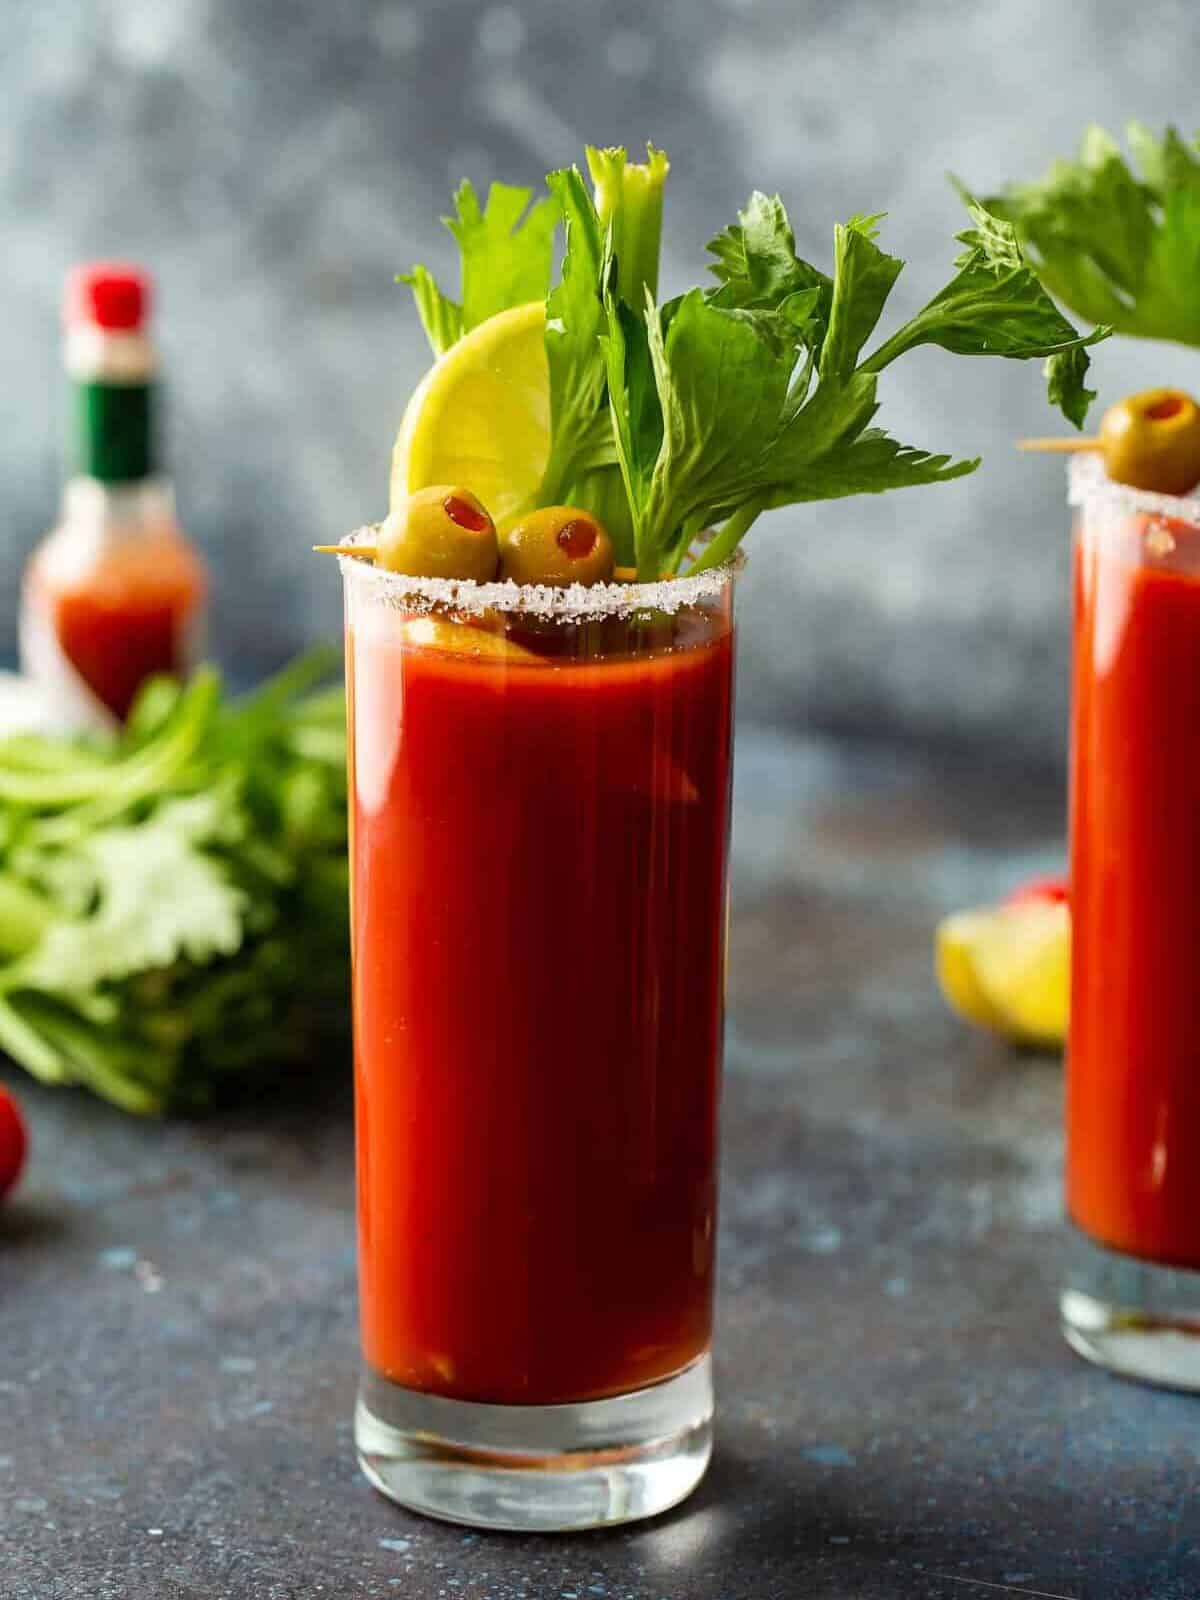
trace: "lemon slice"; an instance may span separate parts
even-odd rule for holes
[[[460,485],[478,496],[499,526],[533,495],[542,479],[549,452],[550,432],[549,374],[544,345],[544,304],[538,300],[506,311],[484,321],[450,348],[428,371],[408,403],[393,451],[389,499],[393,509],[412,492],[436,484]]]
[[[943,995],[950,1007],[967,1021],[996,1030],[1000,1029],[1000,1017],[977,978],[974,962],[974,950],[978,940],[978,924],[989,914],[981,912],[961,912],[945,918],[938,927],[935,942],[935,961],[936,973]]]
[[[1045,1047],[1060,1047],[1066,1039],[1069,1004],[1070,929],[1068,906],[1062,903],[1028,902],[950,915],[938,927],[936,943],[937,974],[948,1003],[964,1017],[1018,1042]]]
[[[541,665],[543,658],[506,638],[503,634],[492,633],[486,629],[426,616],[411,619],[403,624],[402,631],[408,643],[422,648],[449,652],[472,657],[502,660],[525,665]]]

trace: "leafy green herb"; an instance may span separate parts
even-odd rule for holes
[[[867,366],[876,371],[919,344],[935,344],[957,355],[996,355],[1012,358],[1050,357],[1070,351],[1078,352],[1108,335],[1111,330],[1103,326],[1083,340],[1054,305],[1023,256],[1014,228],[973,201],[969,210],[975,226],[956,236],[966,248],[956,259],[957,274],[951,282],[874,354]]]
[[[1126,334],[1200,346],[1200,140],[1189,144],[1170,126],[1160,138],[1138,123],[1131,123],[1126,131],[1135,166],[1126,161],[1116,140],[1096,125],[1087,130],[1077,160],[1057,160],[1040,181],[1014,185],[984,202],[989,211],[1011,223],[1049,292],[1080,315]]]
[[[834,225],[835,268],[834,284],[828,324],[819,358],[820,378],[844,384],[854,373],[863,347],[877,324],[904,262],[883,252],[874,243],[879,216],[852,219],[848,225]]]
[[[783,201],[755,192],[737,221],[710,241],[715,287],[693,289],[660,305],[656,295],[666,157],[651,148],[645,165],[630,164],[623,149],[587,151],[594,196],[575,167],[551,174],[547,181],[565,236],[560,277],[547,296],[546,338],[552,438],[545,474],[530,506],[567,502],[589,507],[609,525],[620,562],[647,578],[710,566],[731,554],[761,512],[792,503],[948,481],[979,466],[900,443],[875,426],[880,375],[907,351],[930,343],[956,354],[1045,359],[1048,396],[1079,426],[1089,404],[1086,346],[1107,335],[1106,326],[1081,336],[1059,310],[1024,257],[1016,228],[974,201],[953,279],[914,316],[867,353],[903,264],[877,244],[879,216],[857,217],[835,228],[833,270],[828,274],[799,257]],[[434,303],[423,315],[440,326],[453,320]],[[716,529],[702,551],[691,558],[697,534]]]
[[[440,355],[462,335],[496,313],[545,296],[549,285],[557,214],[551,201],[544,198],[531,205],[532,190],[493,182],[483,209],[471,183],[464,179],[454,198],[455,215],[442,219],[457,242],[461,257],[461,301],[456,303],[443,293],[427,269],[418,265],[398,280],[410,284],[433,354]]]
[[[215,673],[202,670],[184,690],[164,680],[147,685],[123,734],[109,745],[24,736],[0,745],[0,1047],[46,1083],[79,1083],[128,1110],[142,1114],[207,1105],[221,1093],[272,1073],[300,1069],[322,1048],[346,1050],[348,963],[344,706],[340,688],[316,692],[337,661],[323,651],[303,660],[244,701],[225,702]]]
[[[602,452],[609,441],[603,409],[605,377],[599,340],[604,313],[598,288],[603,241],[600,222],[578,169],[572,168],[550,174],[547,181],[564,223],[565,245],[560,280],[547,297],[545,341],[549,371],[551,412],[551,452],[537,497],[540,504],[558,504],[587,466],[604,464]]]
[[[738,220],[709,242],[708,249],[717,259],[709,267],[723,287],[709,295],[714,303],[731,308],[771,310],[791,300],[794,295],[816,291],[811,300],[814,329],[823,330],[828,324],[833,292],[833,280],[797,256],[792,228],[781,199],[755,191]]]
[[[1047,392],[1050,403],[1058,406],[1077,429],[1082,429],[1090,406],[1097,396],[1097,391],[1087,387],[1084,380],[1089,365],[1086,353],[1081,345],[1052,355],[1046,363]]]
[[[534,502],[539,506],[569,501],[601,516],[613,540],[618,560],[624,565],[634,560],[633,519],[615,454],[606,393],[606,366],[602,338],[607,323],[602,291],[606,272],[617,276],[617,290],[626,304],[640,305],[643,295],[656,293],[661,235],[663,188],[669,168],[666,156],[650,147],[646,164],[629,163],[625,150],[588,148],[586,155],[595,190],[594,202],[577,167],[551,173],[546,181],[559,207],[565,238],[560,280],[547,299],[546,347],[550,374],[552,443],[548,465]]]
[[[609,282],[606,297],[608,382],[614,432],[632,510],[639,575],[676,571],[701,527],[719,526],[692,571],[726,559],[762,511],[793,503],[944,481],[965,475],[979,465],[906,446],[870,425],[877,409],[877,375],[919,344],[936,344],[956,353],[1053,358],[1047,378],[1054,398],[1081,421],[1086,406],[1084,345],[1106,334],[1102,328],[1083,340],[1062,316],[1023,259],[1012,228],[977,207],[953,280],[912,319],[864,357],[903,264],[875,243],[876,218],[857,218],[835,230],[833,276],[828,278],[795,256],[794,237],[781,202],[756,194],[738,221],[710,244],[720,287],[707,293],[696,290],[660,308],[647,302],[640,328]]]
[[[396,281],[407,283],[412,289],[418,312],[434,355],[439,357],[460,338],[464,331],[462,305],[448,298],[441,290],[430,272],[424,266],[415,265],[410,273],[400,275]]]
[[[712,304],[698,288],[660,310],[647,301],[645,327],[649,373],[628,320],[621,329],[610,294],[610,389],[617,415],[618,448],[631,498],[639,575],[649,578],[678,565],[690,536],[723,514],[729,515],[770,485],[772,452],[788,396],[797,353],[795,329],[784,312],[729,309]],[[633,334],[635,355],[632,373],[619,371],[615,357],[618,330],[628,360]],[[660,432],[652,411],[655,398],[661,420],[661,441],[652,460],[645,451]],[[626,432],[622,422],[636,413],[642,419],[637,430]]]

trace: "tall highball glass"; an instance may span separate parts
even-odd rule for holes
[[[712,1435],[711,1342],[732,735],[734,566],[667,583],[552,589],[408,579],[343,556],[350,725],[353,965],[363,1377],[356,1419],[358,1457],[371,1482],[405,1506],[454,1521],[510,1529],[580,1528],[647,1517],[686,1497],[705,1472]]]
[[[1125,1376],[1200,1390],[1200,1007],[1197,1002],[1200,925],[1200,503],[1127,489],[1109,481],[1097,456],[1076,458],[1070,479],[1076,512],[1071,797],[1072,982],[1067,1092],[1067,1198],[1075,1233],[1074,1261],[1060,1301],[1064,1334],[1078,1353]]]

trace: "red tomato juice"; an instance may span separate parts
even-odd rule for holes
[[[1079,1228],[1112,1249],[1161,1264],[1200,1269],[1200,808],[1200,532],[1188,524],[1130,516],[1119,526],[1081,527],[1075,554],[1071,836],[1072,986],[1068,1073],[1068,1207]]]
[[[727,617],[707,618],[688,641],[644,656],[523,664],[412,645],[397,614],[347,631],[351,734],[353,926],[361,1303],[365,1356],[379,1375],[410,1388],[481,1402],[534,1404],[580,1401],[629,1391],[679,1372],[710,1345],[730,774],[733,635]]]

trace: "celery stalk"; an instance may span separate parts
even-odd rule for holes
[[[0,871],[0,957],[7,959],[21,956],[33,947],[54,918],[55,910],[44,897],[7,872]]]
[[[594,187],[595,220],[593,228],[598,260],[602,260],[604,240],[616,261],[616,291],[629,307],[640,309],[657,290],[663,207],[663,187],[670,167],[665,154],[650,147],[646,164],[629,163],[624,149],[587,147],[587,164]],[[633,522],[622,472],[616,463],[594,466],[583,464],[580,439],[586,436],[579,424],[591,425],[593,417],[557,417],[550,464],[538,494],[538,503],[553,503],[570,493],[571,501],[598,514],[613,539],[619,564],[628,565],[635,561]],[[598,413],[607,435],[603,380],[598,348],[589,333],[588,350],[589,368],[600,381],[595,385]]]
[[[635,550],[632,519],[626,490],[619,466],[607,466],[584,473],[576,482],[571,493],[571,503],[591,512],[597,517],[612,538],[619,565],[633,565]]]
[[[635,310],[644,306],[647,288],[652,296],[657,297],[663,211],[663,190],[670,166],[665,153],[648,145],[646,164],[629,163],[624,149],[587,147],[587,161],[595,192],[595,203],[602,230],[612,228],[612,250],[617,262],[617,291],[620,298]]]

